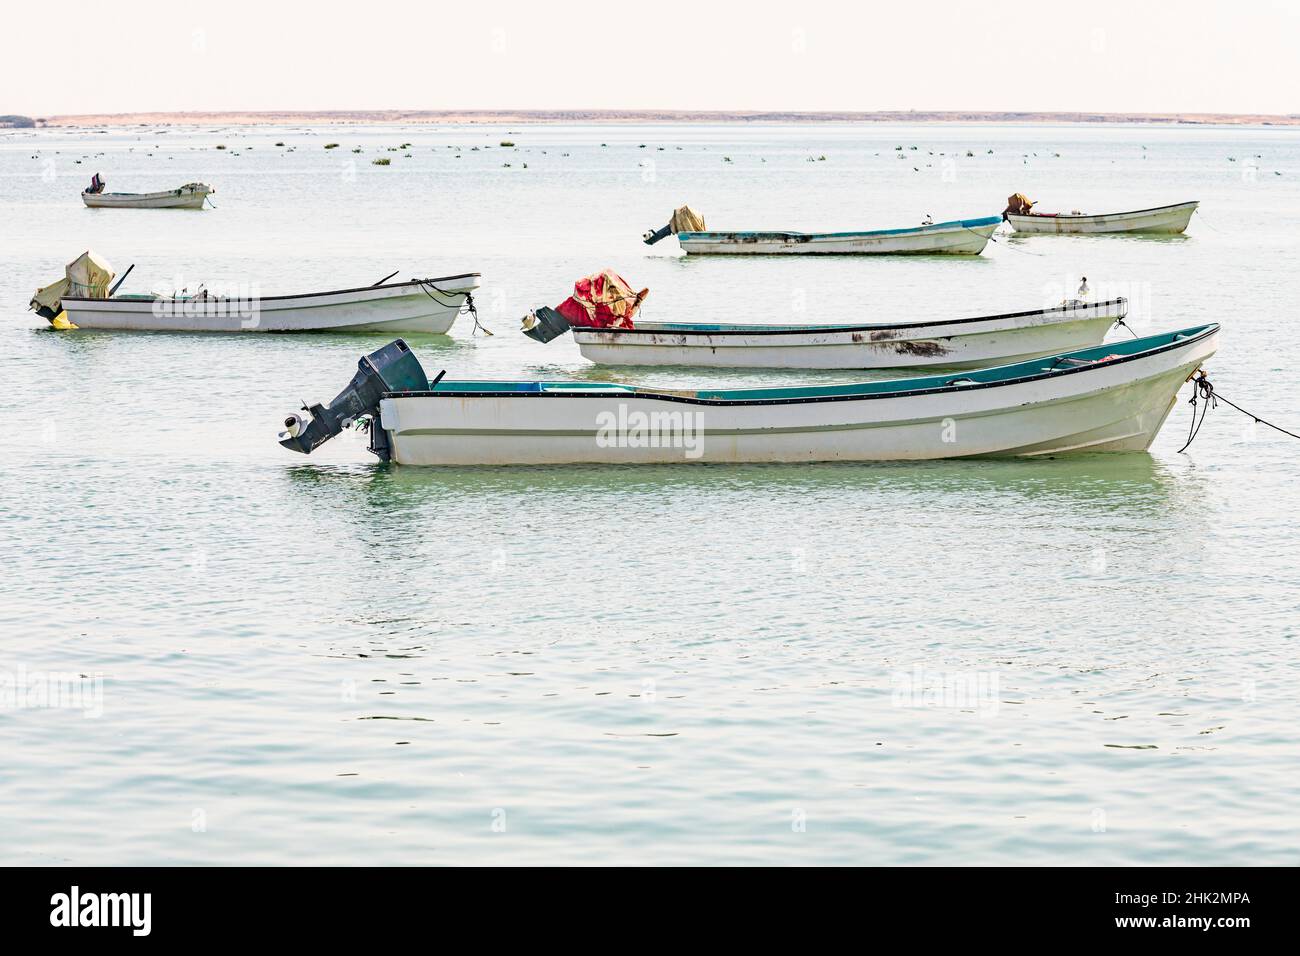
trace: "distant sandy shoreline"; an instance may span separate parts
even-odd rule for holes
[[[859,123],[1118,124],[1149,125],[1300,126],[1300,114],[1140,113],[942,111],[819,112],[779,111],[746,112],[657,110],[378,110],[370,111],[275,111],[153,112],[66,115],[35,118],[39,127],[91,127],[148,125],[200,126],[205,125],[436,124],[531,124],[673,122],[723,123]]]

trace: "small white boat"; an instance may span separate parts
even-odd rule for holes
[[[483,465],[576,463],[771,462],[869,461],[1039,455],[1147,450],[1176,401],[1181,384],[1216,351],[1219,325],[1209,324],[1176,332],[1108,344],[1052,357],[963,373],[855,384],[742,389],[661,390],[609,383],[510,381],[448,381],[440,374],[430,381],[406,343],[398,340],[360,360],[358,374],[330,406],[312,405],[308,418],[289,416],[279,440],[285,448],[307,453],[359,418],[371,417],[370,449],[383,459],[411,465]]]
[[[202,209],[206,198],[216,190],[203,183],[191,183],[171,190],[141,194],[95,192],[89,189],[82,192],[82,199],[86,206],[94,208],[130,208],[155,209],[166,208],[189,209]]]
[[[882,255],[919,255],[936,254],[977,255],[982,252],[992,234],[1001,224],[1001,217],[990,217],[926,224],[908,228],[828,233],[811,233],[776,231],[756,232],[752,231],[730,232],[702,231],[703,219],[688,207],[680,207],[666,227],[644,233],[643,240],[649,246],[674,233],[683,251],[690,254],[749,255],[819,254]],[[691,223],[702,228],[682,229]]]
[[[445,334],[464,307],[476,315],[472,295],[481,283],[479,273],[389,283],[390,276],[375,285],[332,291],[273,296],[255,294],[224,296],[200,291],[193,295],[112,294],[114,273],[106,261],[89,251],[67,267],[65,279],[37,291],[30,306],[57,328],[165,331],[240,332],[392,332]]]
[[[1097,215],[1032,213],[1025,215],[1008,212],[1005,218],[1016,232],[1035,234],[1100,234],[1123,233],[1179,235],[1185,231],[1200,202],[1192,201],[1177,204],[1140,210]]]
[[[930,254],[979,255],[1002,220],[998,216],[975,219],[952,221],[908,228],[835,233],[765,232],[706,232],[677,234],[680,245],[687,254],[749,255],[783,254],[925,255]]]
[[[446,334],[481,282],[478,273],[416,280],[367,287],[292,295],[251,297],[123,295],[105,299],[63,297],[62,303],[69,321],[77,328],[170,331],[239,332],[394,332]]]
[[[595,328],[569,326],[584,358],[603,365],[818,369],[970,368],[1015,362],[1099,344],[1112,326],[1127,315],[1127,299],[1121,298],[1093,303],[1073,301],[1054,308],[929,322],[808,325],[759,325],[651,322],[637,320],[634,328]]]

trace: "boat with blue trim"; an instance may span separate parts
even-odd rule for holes
[[[569,327],[583,357],[602,365],[752,368],[839,369],[978,368],[1052,355],[1101,343],[1108,331],[1127,316],[1128,302],[1123,297],[1097,302],[1071,300],[1051,308],[954,319],[830,324],[770,325],[747,323],[659,322],[636,320],[634,327]]]
[[[280,444],[306,454],[358,420],[369,419],[370,450],[382,459],[410,465],[607,464],[870,461],[1054,455],[1082,452],[1131,452],[1147,450],[1175,403],[1181,386],[1217,349],[1219,325],[1214,323],[977,371],[850,384],[734,389],[661,389],[602,382],[450,381],[441,372],[430,381],[410,348],[400,339],[361,359],[352,383],[328,406],[316,404],[286,419]]]
[[[705,231],[701,229],[684,230],[675,227],[693,222],[704,223],[688,206],[674,213],[673,221],[663,228],[646,232],[642,238],[649,246],[675,233],[682,250],[688,254],[733,255],[837,254],[860,255],[979,255],[1003,219],[999,216],[955,220],[937,223],[928,222],[912,227],[863,231],[808,233],[791,231]]]

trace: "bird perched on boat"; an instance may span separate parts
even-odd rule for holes
[[[1089,294],[1090,290],[1086,276],[1082,278],[1077,294],[1079,298],[1084,298]]]

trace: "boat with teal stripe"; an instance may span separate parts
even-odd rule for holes
[[[925,224],[912,227],[859,231],[810,233],[787,231],[682,232],[676,235],[682,250],[688,254],[733,255],[838,254],[865,255],[979,255],[1002,221],[1000,215]]]
[[[1126,317],[1128,304],[1124,297],[1097,302],[1071,301],[1049,308],[972,317],[917,321],[870,321],[847,324],[762,325],[751,323],[653,322],[637,319],[634,328],[569,326],[583,357],[598,364],[618,366],[677,366],[739,368],[842,369],[978,368],[1010,363],[1099,344],[1111,328]],[[548,309],[548,314],[564,322],[564,317]]]
[[[1180,387],[1217,349],[1219,325],[1206,325],[970,372],[848,384],[732,389],[655,389],[616,383],[447,380],[442,373],[430,381],[406,344],[400,339],[361,359],[354,381],[329,406],[313,405],[307,417],[290,416],[279,439],[284,447],[307,453],[359,418],[371,418],[370,449],[383,459],[410,465],[475,465],[604,463],[872,461],[1053,455],[1083,452],[1133,452],[1147,450],[1175,403]]]

